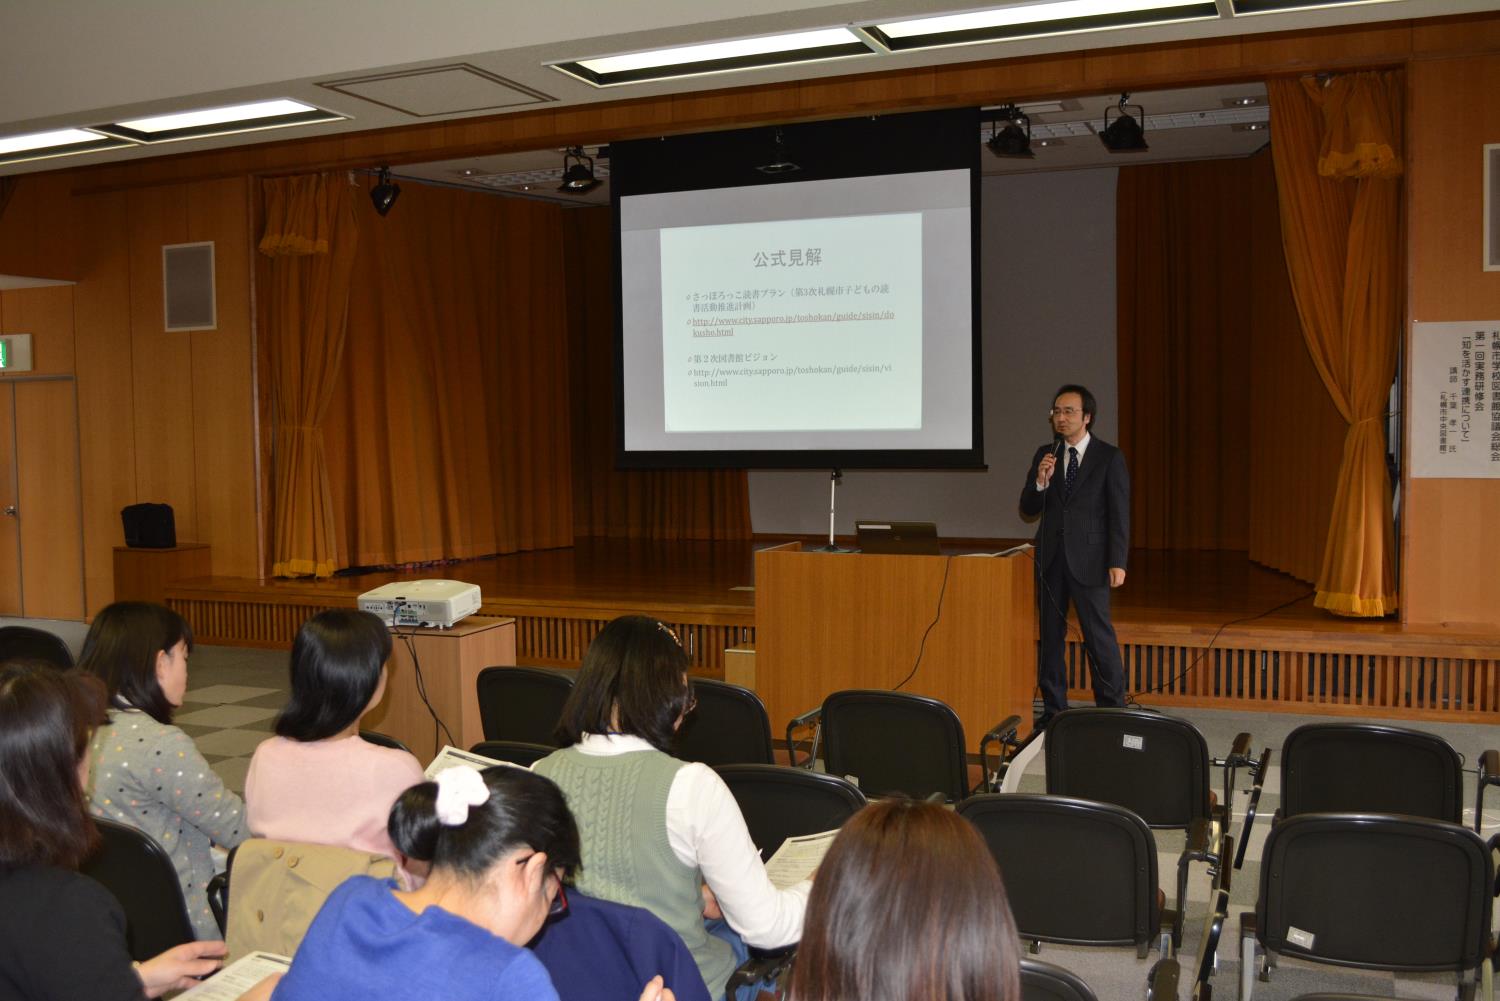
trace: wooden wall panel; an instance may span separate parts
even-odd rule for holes
[[[74,380],[68,379],[15,382],[16,466],[20,488],[18,494],[23,571],[24,610],[27,616],[78,620],[85,614],[80,520],[78,444]]]
[[[74,320],[83,504],[83,535],[87,612],[90,616],[114,599],[112,548],[124,542],[119,510],[137,500],[134,405],[133,352],[130,311],[131,279],[125,194],[117,193],[76,198],[77,218],[89,220],[88,239],[78,241],[79,283],[74,288]]]
[[[70,285],[0,291],[0,333],[31,333],[33,370],[27,375],[69,375],[74,372],[73,289]]]
[[[1409,106],[1407,134],[1409,258],[1411,262],[1409,315],[1415,321],[1500,320],[1500,273],[1481,270],[1482,145],[1500,140],[1500,55],[1414,62],[1409,69]],[[1500,480],[1406,479],[1402,510],[1403,621],[1416,624],[1496,626],[1500,604],[1500,575],[1493,571],[1500,559]]]
[[[212,563],[215,573],[255,577],[260,569],[257,534],[244,528],[255,524],[257,479],[255,463],[253,341],[250,325],[250,248],[247,177],[191,185],[186,192],[188,241],[214,240],[218,329],[186,333],[192,373],[192,417],[197,535],[188,541],[214,540]]]
[[[162,283],[162,245],[187,242],[187,208],[183,188],[169,186],[133,192],[128,207],[131,283],[130,314],[133,357],[136,482],[138,502],[164,502],[173,506],[177,538],[183,541],[206,541],[199,537],[194,469],[193,386],[190,335],[164,331]]]
[[[0,615],[20,615],[22,610],[20,571],[20,541],[18,520],[0,513]],[[15,506],[18,502],[14,472],[14,424],[14,394],[13,385],[0,381],[0,508]]]
[[[75,181],[68,173],[29,174],[18,179],[19,183],[0,220],[0,273],[51,279],[72,279],[77,276],[68,227],[59,225],[55,207],[65,201]]]

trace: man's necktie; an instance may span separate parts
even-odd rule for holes
[[[1077,475],[1079,464],[1077,448],[1069,446],[1069,459],[1065,474],[1064,493],[1065,498],[1071,494]]]

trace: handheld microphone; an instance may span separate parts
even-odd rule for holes
[[[1064,444],[1064,437],[1059,433],[1054,433],[1054,437],[1052,453],[1053,457],[1060,460]]]

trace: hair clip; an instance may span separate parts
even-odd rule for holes
[[[435,808],[438,821],[445,826],[460,826],[467,821],[471,807],[481,805],[489,799],[490,791],[479,771],[467,765],[456,765],[439,773],[435,780],[438,787]]]
[[[674,630],[661,621],[656,620],[657,628],[666,634],[681,648],[682,646],[681,642]]]

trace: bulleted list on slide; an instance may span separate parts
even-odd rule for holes
[[[666,432],[916,429],[922,424],[922,215],[917,211],[883,214],[667,228],[660,231],[664,416]]]

